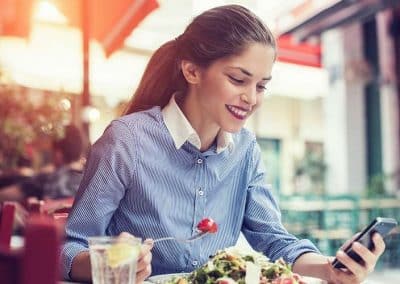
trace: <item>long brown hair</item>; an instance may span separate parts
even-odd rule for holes
[[[250,43],[261,43],[276,48],[276,42],[271,32],[257,16],[245,7],[238,5],[225,5],[208,10],[193,19],[193,20],[179,37],[166,43],[156,50],[149,61],[139,85],[132,98],[125,113],[126,114],[148,109],[154,106],[159,106],[162,108],[168,103],[173,93],[177,91],[186,93],[188,87],[185,79],[180,69],[180,64],[181,60],[188,60],[202,67],[207,67],[216,60],[229,56],[240,54],[246,47]]]

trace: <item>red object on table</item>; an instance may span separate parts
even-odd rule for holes
[[[59,229],[54,219],[49,216],[43,215],[35,214],[29,218],[25,231],[25,246],[21,249],[11,250],[0,247],[0,267],[1,283],[40,284],[54,284],[59,282],[59,249],[61,238]]]
[[[13,230],[14,218],[16,211],[16,204],[12,202],[4,202],[0,212],[1,213],[0,224],[0,247],[7,249],[10,249],[10,243],[11,237]]]
[[[218,226],[214,220],[210,218],[205,218],[201,220],[197,226],[197,227],[201,232],[216,233],[218,229]]]

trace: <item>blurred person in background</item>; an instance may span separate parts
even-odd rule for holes
[[[38,199],[46,199],[44,198],[56,199],[70,197],[74,197],[77,191],[82,178],[83,162],[82,156],[83,148],[83,139],[80,130],[74,125],[69,125],[65,127],[63,138],[53,141],[52,144],[54,171],[41,173],[20,180],[16,180],[13,184],[9,184],[0,190],[0,201],[18,201],[22,202],[29,197],[35,197]]]
[[[246,121],[263,101],[267,83],[271,80],[272,67],[276,58],[276,42],[271,32],[254,13],[239,5],[227,5],[208,10],[196,17],[179,37],[162,45],[152,56],[125,115],[113,121],[91,149],[82,182],[66,225],[66,242],[62,250],[64,277],[79,281],[91,281],[91,270],[87,237],[104,235],[119,236],[133,235],[142,239],[172,236],[182,240],[196,234],[196,224],[205,217],[212,217],[219,226],[218,233],[189,244],[174,242],[159,242],[154,244],[146,239],[138,262],[137,283],[141,283],[149,275],[190,272],[207,262],[210,255],[214,255],[217,251],[235,245],[241,231],[252,247],[273,260],[281,258],[293,265],[294,272],[324,279],[336,283],[360,283],[372,271],[385,246],[382,238],[376,233],[373,238],[375,248],[372,252],[360,244],[354,246],[354,250],[362,257],[364,264],[357,263],[342,252],[336,256],[348,269],[344,271],[331,268],[330,257],[322,255],[309,240],[299,240],[282,226],[278,204],[266,183],[266,175],[259,146],[254,135],[243,127]]]
[[[33,163],[31,158],[27,157],[27,155],[23,155],[18,158],[16,168],[8,171],[2,172],[1,171],[0,178],[0,190],[1,190],[11,185],[21,182],[30,178],[35,175],[35,172],[33,168]]]

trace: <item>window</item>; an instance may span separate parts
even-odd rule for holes
[[[266,138],[262,138],[258,137],[257,140],[260,146],[262,154],[262,159],[266,168],[267,176],[267,183],[272,185],[272,189],[275,196],[279,196],[281,179],[280,175],[281,163],[281,141],[278,139]]]

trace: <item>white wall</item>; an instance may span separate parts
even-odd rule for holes
[[[325,98],[324,105],[325,138],[324,140],[327,168],[326,189],[328,193],[336,194],[345,193],[358,193],[365,189],[366,183],[366,155],[364,94],[363,89],[364,83],[363,67],[362,36],[361,25],[357,23],[346,27],[325,32],[322,37],[323,49],[323,64],[330,74],[330,94]]]
[[[247,123],[247,127],[256,133],[260,137],[273,138],[281,140],[281,192],[285,194],[293,193],[293,187],[294,165],[295,159],[302,158],[304,141],[323,142],[324,133],[322,104],[323,98],[316,98],[312,100],[304,100],[287,97],[277,96],[270,96],[265,99],[261,107]]]

